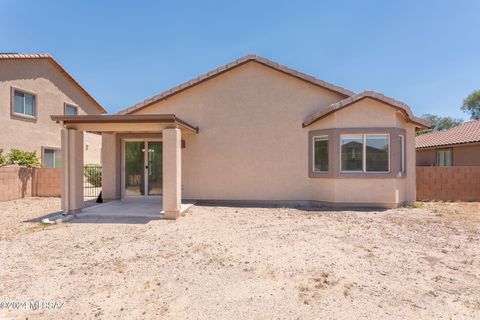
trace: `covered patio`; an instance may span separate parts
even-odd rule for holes
[[[102,135],[102,197],[107,200],[121,200],[109,205],[112,212],[122,207],[124,213],[139,211],[145,204],[146,213],[169,219],[177,219],[182,212],[181,162],[182,135],[193,134],[198,134],[199,128],[188,123],[171,114],[157,115],[80,115],[74,116],[54,115],[50,118],[61,126],[63,170],[62,183],[62,210],[66,213],[77,213],[83,210],[83,157],[84,145],[83,132],[92,132]],[[129,159],[142,171],[132,179],[125,172],[125,146],[124,142],[129,140],[144,141],[144,148],[138,149],[138,158]],[[150,150],[146,142],[153,138],[161,147],[156,149],[161,152],[160,162],[150,162]],[[154,198],[149,192],[149,183],[147,175],[151,174],[153,168],[159,172],[157,180],[156,192]],[[133,194],[126,189],[129,180],[137,180],[138,194]],[[94,208],[90,208],[83,213],[87,214]],[[100,205],[96,210],[102,210]]]

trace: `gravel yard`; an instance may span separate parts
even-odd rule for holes
[[[321,208],[267,208],[194,206],[178,221],[155,220],[140,224],[79,223],[74,220],[70,223],[48,226],[26,221],[58,210],[61,201],[56,198],[31,198],[0,203],[0,251],[0,319],[88,319],[369,319],[480,319],[480,203],[422,203],[413,208],[404,208],[381,211],[345,211]],[[13,308],[5,302],[27,302],[26,307]],[[39,310],[32,310],[28,304],[39,300]]]

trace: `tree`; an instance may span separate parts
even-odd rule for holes
[[[475,120],[479,120],[480,118],[480,90],[475,90],[475,91],[471,93],[468,97],[464,99],[463,104],[461,108],[461,110],[467,113],[470,113],[471,117],[471,119]]]
[[[433,131],[443,131],[459,125],[463,123],[463,119],[458,119],[451,117],[443,117],[431,114],[424,114],[422,117],[431,123],[431,130],[425,131],[421,133],[425,133]]]

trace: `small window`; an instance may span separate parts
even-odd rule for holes
[[[43,163],[45,167],[50,168],[58,168],[62,166],[61,156],[61,152],[60,149],[44,148],[43,151]]]
[[[346,172],[389,172],[390,168],[389,159],[389,134],[363,134],[361,135],[349,135],[341,136],[341,171]]]
[[[313,155],[314,159],[313,160],[313,165],[314,163],[313,170],[316,172],[328,172],[328,136],[319,136],[313,138],[313,151],[314,149]]]
[[[452,154],[451,150],[447,149],[449,150],[441,150],[437,151],[437,166],[452,166]]]
[[[77,107],[72,105],[66,104],[65,107],[65,115],[76,115],[78,114],[78,110]]]
[[[401,149],[400,154],[401,152],[400,167],[400,173],[405,173],[405,140],[404,135],[399,135],[400,143],[400,147]]]
[[[35,96],[18,90],[14,90],[13,113],[18,115],[31,117],[35,117],[36,113]]]

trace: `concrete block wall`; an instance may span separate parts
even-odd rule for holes
[[[15,166],[7,166],[3,167],[0,167],[0,201],[4,201],[13,200],[26,197],[35,196],[60,196],[61,192],[61,168],[26,168]]]
[[[32,186],[32,195],[40,197],[46,197],[61,196],[61,176],[62,172],[61,168],[36,168],[35,171],[34,182]]]
[[[432,200],[447,201],[480,201],[480,166],[453,166],[451,167],[416,167],[416,174],[417,200],[424,201]]]

